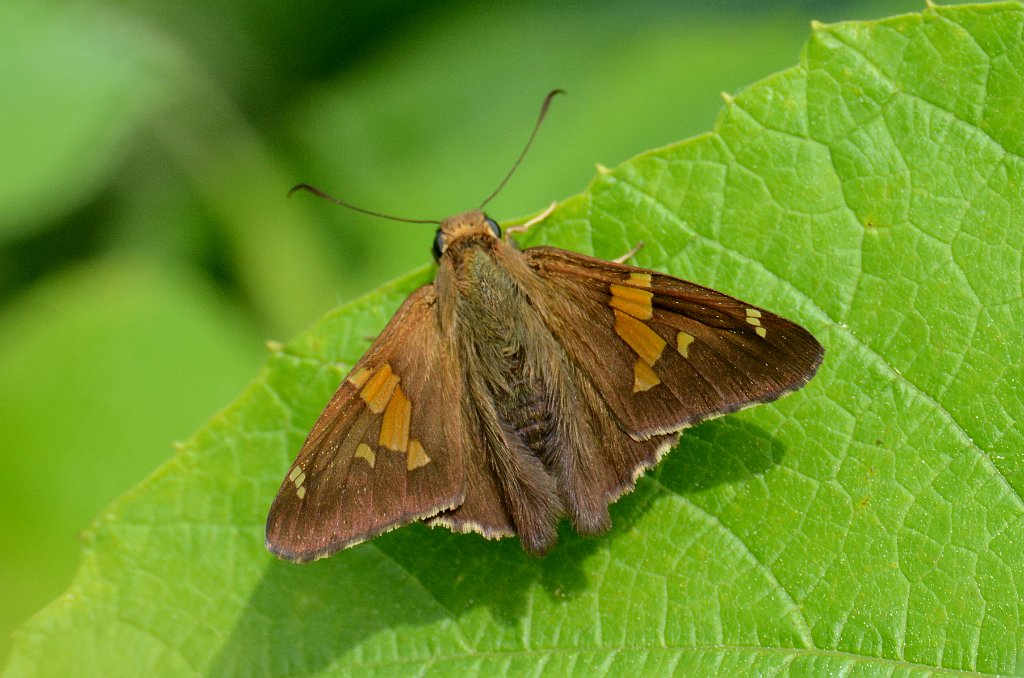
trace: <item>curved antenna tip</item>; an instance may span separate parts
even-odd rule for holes
[[[480,205],[478,209],[483,209],[492,199],[498,195],[513,175],[527,154],[546,116],[551,103],[554,97],[560,94],[566,94],[565,90],[558,88],[550,91],[546,96],[542,104],[537,120],[525,146],[511,168],[496,188]]]
[[[317,189],[311,185],[306,183],[301,183],[296,185],[289,189],[287,193],[287,197],[291,197],[295,192],[302,190],[316,194],[320,193],[319,189]]]
[[[334,197],[322,190],[308,183],[301,183],[292,187],[288,193],[289,198],[295,192],[300,190],[308,192],[323,199],[354,211],[373,216],[390,220],[408,223],[440,224],[440,220],[418,219],[414,219],[396,216],[362,208],[346,202]]]

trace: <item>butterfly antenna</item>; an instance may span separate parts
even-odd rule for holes
[[[536,136],[547,113],[552,100],[556,95],[565,93],[564,90],[556,89],[548,93],[543,102],[538,118],[527,142],[521,153],[496,189],[480,204],[479,209],[483,209],[503,188],[516,171],[518,167],[527,154]]]
[[[321,198],[347,208],[354,211],[373,216],[400,222],[423,224],[440,224],[440,220],[418,219],[414,219],[395,216],[362,208],[343,201],[330,195],[318,188],[309,184],[301,183],[289,189],[288,195],[290,196],[297,191],[306,191]]]

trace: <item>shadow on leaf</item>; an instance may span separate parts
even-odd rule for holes
[[[782,459],[783,448],[761,428],[733,419],[715,421],[689,431],[655,471],[648,472],[657,482],[640,481],[636,490],[612,506],[613,530],[598,538],[579,537],[563,522],[557,547],[543,559],[525,554],[516,540],[487,541],[475,534],[463,535],[411,525],[318,562],[301,566],[268,558],[269,563],[211,670],[216,675],[264,673],[291,674],[322,671],[369,638],[382,633],[396,634],[395,646],[399,646],[402,627],[420,627],[448,620],[454,623],[449,639],[455,651],[469,651],[478,632],[464,633],[458,624],[473,608],[486,607],[494,624],[507,629],[504,637],[515,636],[529,609],[528,602],[538,585],[556,602],[567,603],[588,592],[587,562],[597,551],[614,551],[615,542],[628,535],[653,502],[669,493],[683,495],[760,474]]]

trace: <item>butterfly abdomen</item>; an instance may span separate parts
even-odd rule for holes
[[[456,317],[461,329],[459,354],[466,365],[466,388],[482,421],[489,459],[506,507],[524,547],[534,553],[541,554],[553,546],[557,538],[557,524],[565,511],[558,480],[550,465],[553,456],[561,446],[556,414],[551,409],[550,390],[543,380],[548,360],[556,359],[544,349],[545,342],[554,342],[515,282],[493,259],[491,249],[460,241],[453,246],[452,269],[457,290]]]
[[[555,441],[556,431],[545,388],[541,379],[526,368],[526,356],[521,349],[506,361],[502,370],[504,392],[496,397],[499,415],[507,426],[510,433],[539,458],[545,459],[545,451],[550,449]]]
[[[511,375],[521,375],[520,361],[515,359],[509,363],[503,363],[496,380],[471,389],[480,395],[477,407],[492,424],[484,427],[491,465],[502,492],[505,504],[525,549],[539,555],[551,548],[557,539],[557,524],[565,510],[556,479],[548,465],[549,454],[554,436],[554,428],[539,384],[528,379],[518,380]]]

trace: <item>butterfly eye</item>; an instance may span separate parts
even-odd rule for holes
[[[484,219],[490,228],[495,236],[496,237],[500,238],[501,234],[501,229],[499,225],[493,220],[488,217]]]
[[[435,261],[439,261],[444,250],[444,239],[440,228],[438,229],[433,244],[432,251]]]

